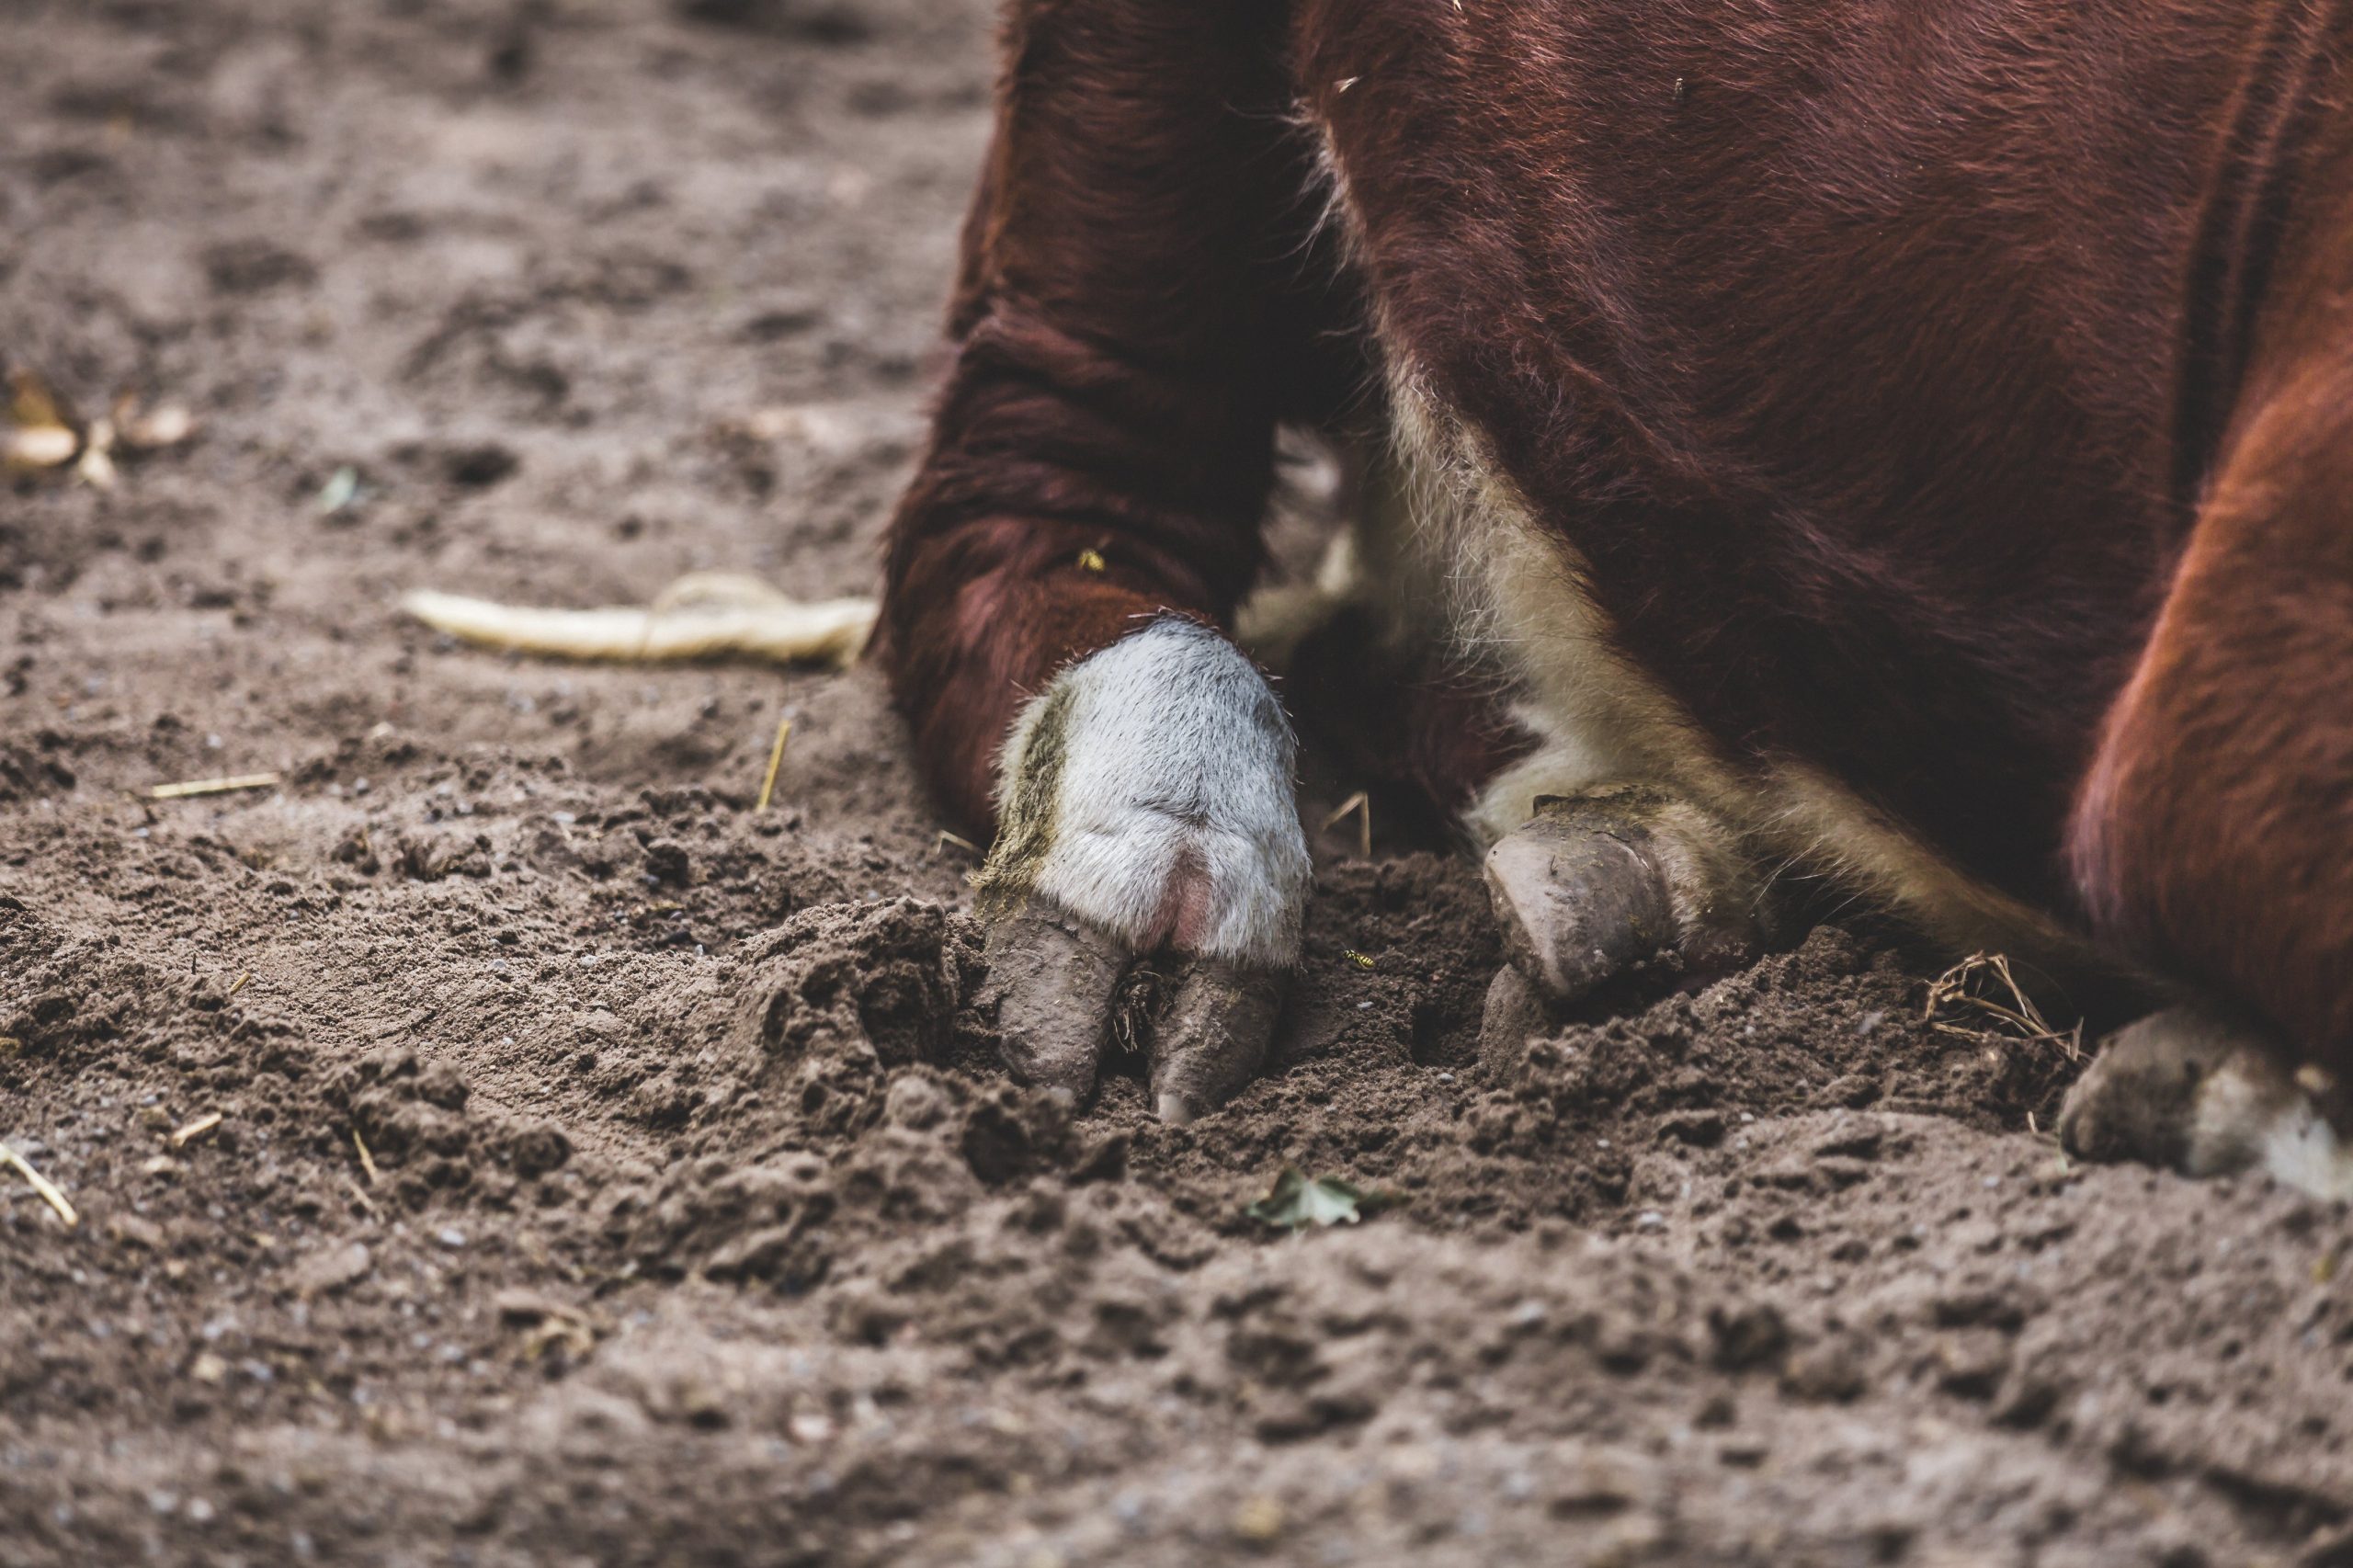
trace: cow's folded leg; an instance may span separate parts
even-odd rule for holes
[[[1648,783],[1614,783],[1539,801],[1536,815],[1493,845],[1483,869],[1509,960],[1553,1009],[1574,1005],[1606,983],[1658,962],[1680,979],[1701,979],[1731,971],[1750,960],[1763,937],[1764,886],[1731,831],[1677,790]]]

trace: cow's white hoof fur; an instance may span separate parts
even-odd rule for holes
[[[2135,1160],[2200,1177],[2261,1170],[2290,1187],[2329,1199],[2353,1198],[2353,1156],[2345,1149],[2331,1113],[2342,1116],[2341,1093],[2329,1078],[2316,1070],[2290,1071],[2284,1052],[2253,1025],[2192,1004],[2146,1017],[2110,1037],[2063,1104],[2058,1129],[2063,1148],[2088,1162]]]
[[[1259,670],[1220,634],[1191,620],[1167,615],[1067,668],[1021,711],[1003,753],[999,835],[976,881],[981,915],[989,922],[990,989],[1007,1062],[1017,1076],[1083,1098],[1091,1093],[1126,974],[1138,960],[1152,959],[1162,1005],[1148,1028],[1153,1103],[1165,1120],[1188,1121],[1222,1103],[1258,1070],[1276,1020],[1283,975],[1295,961],[1312,870],[1295,802],[1295,742],[1286,716]]]

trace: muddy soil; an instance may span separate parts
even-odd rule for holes
[[[1192,1564],[1196,1563],[2313,1564],[2353,1562],[2353,1319],[2346,1214],[2270,1187],[2070,1166],[2042,1130],[2072,1065],[2058,1047],[1935,1031],[1920,1018],[1933,962],[1870,930],[1832,928],[1714,988],[1558,1030],[1482,1026],[1497,943],[1472,872],[1440,848],[1326,835],[1304,971],[1267,1080],[1191,1130],[1152,1123],[1131,1071],[1074,1119],[994,1071],[962,846],[942,836],[871,675],[546,666],[457,648],[398,617],[395,596],[423,585],[563,605],[642,601],[689,569],[748,567],[805,596],[860,590],[916,440],[957,219],[984,135],[988,23],[980,0],[6,0],[0,27],[0,349],[91,405],[129,386],[188,402],[202,430],[99,490],[43,483],[0,495],[0,1133],[79,1205],[78,1229],[0,1170],[0,1563]],[[1358,1226],[1286,1236],[1245,1214],[1284,1165],[1381,1189],[1389,1202]],[[153,783],[271,770],[278,789],[156,803],[132,796]],[[795,719],[775,805],[753,809],[772,734]]]

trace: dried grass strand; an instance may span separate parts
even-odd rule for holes
[[[60,1189],[34,1167],[10,1144],[0,1141],[0,1163],[13,1167],[57,1214],[68,1229],[78,1228],[79,1215],[74,1207]]]
[[[225,1119],[222,1112],[214,1111],[197,1118],[171,1133],[168,1141],[176,1147],[183,1147],[220,1127]]]
[[[281,781],[281,776],[274,771],[248,775],[228,776],[153,786],[145,793],[150,800],[165,800],[189,798],[277,787]]]
[[[2018,983],[2006,954],[1979,952],[1971,955],[1930,983],[1923,1017],[1935,1031],[1971,1040],[1996,1040],[2057,1046],[2072,1062],[2082,1056],[2082,1021],[2063,1031],[2052,1025]],[[1990,975],[1999,987],[1999,994],[1988,995],[1981,988],[1981,978]]]
[[[792,720],[789,715],[781,719],[767,764],[763,781],[755,808],[756,812],[765,812],[770,807],[776,783],[792,726]]]
[[[1358,790],[1328,814],[1322,824],[1322,831],[1329,831],[1353,812],[1359,816],[1358,846],[1361,858],[1370,861],[1371,855],[1371,820],[1369,791]]]

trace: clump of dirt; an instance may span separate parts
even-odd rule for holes
[[[808,597],[862,590],[915,447],[956,225],[986,131],[985,0],[145,3],[18,6],[0,24],[2,352],[98,403],[119,387],[190,404],[199,433],[98,491],[50,476],[0,506],[0,1136],[78,1206],[78,1228],[0,1169],[0,1557],[36,1567],[98,1562],[1449,1563],[2320,1563],[2353,1560],[2347,1216],[2268,1187],[2071,1166],[2044,1131],[2073,1062],[2055,1042],[1952,1035],[1923,1019],[1934,963],[1878,931],[1829,927],[1717,984],[1555,1024],[1494,991],[1500,946],[1474,867],[1381,833],[1370,859],[1326,834],[1304,953],[1265,1081],[1188,1129],[1152,1120],[1131,1056],[1074,1111],[997,1072],[961,846],[940,834],[873,675],[529,665],[457,648],[395,614],[417,585],[571,605],[641,602],[690,569],[750,568]],[[1357,1226],[1289,1235],[1246,1214],[1286,1165],[1392,1198]],[[149,785],[264,772],[276,787],[153,801]],[[774,806],[755,809],[770,744],[794,721]]]

